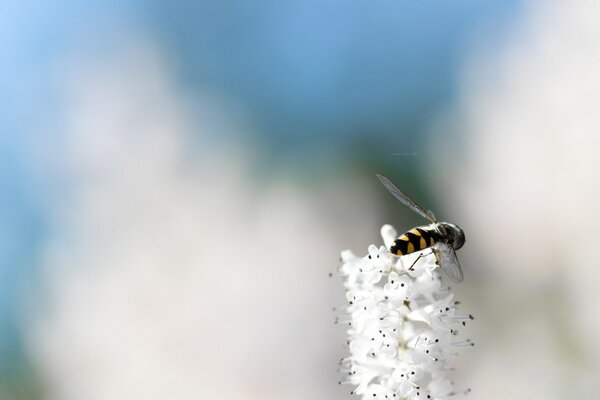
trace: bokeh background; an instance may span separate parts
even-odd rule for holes
[[[4,2],[0,7],[0,308],[0,400],[307,399],[351,398],[346,387],[338,387],[337,360],[345,354],[343,328],[334,325],[333,307],[343,304],[341,282],[328,278],[343,248],[364,253],[370,243],[380,244],[379,226],[390,222],[402,231],[422,222],[380,188],[374,174],[381,171],[439,216],[465,228],[468,243],[460,253],[467,280],[455,288],[466,309],[477,315],[470,329],[477,346],[460,360],[458,379],[472,388],[471,398],[597,399],[600,391],[600,266],[597,255],[600,219],[600,6],[594,1],[457,0],[447,1],[183,1],[64,1]]]

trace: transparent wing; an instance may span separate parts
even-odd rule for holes
[[[427,219],[432,223],[436,223],[433,213],[429,211],[427,212],[421,207],[414,202],[409,196],[404,193],[397,187],[387,178],[383,175],[377,174],[378,178],[385,188],[395,197],[401,202],[407,206],[412,210],[423,217]]]
[[[431,221],[436,221],[435,215],[434,214],[431,210],[427,210],[427,214],[429,218],[427,218]]]
[[[448,277],[456,282],[460,282],[463,281],[464,277],[460,264],[457,258],[455,250],[450,246],[446,244],[442,243],[438,243],[434,248],[434,253],[438,262],[440,266],[448,276]]]

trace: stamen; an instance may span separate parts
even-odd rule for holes
[[[471,392],[471,389],[469,388],[458,391],[455,391],[449,394],[448,399],[464,396]]]
[[[453,342],[449,343],[453,346],[462,347],[470,346],[474,346],[474,341],[473,343],[470,339],[466,339],[466,340],[455,342]]]

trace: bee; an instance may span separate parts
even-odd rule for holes
[[[377,174],[378,179],[389,192],[401,202],[415,212],[430,222],[430,224],[413,228],[403,234],[397,238],[389,249],[389,252],[394,255],[400,256],[431,248],[432,252],[436,258],[436,262],[452,280],[459,282],[464,279],[463,273],[455,251],[461,248],[465,242],[465,235],[462,229],[454,224],[446,222],[437,222],[432,212],[426,211],[416,203],[384,176]],[[414,264],[425,254],[421,253],[411,267],[411,271]]]

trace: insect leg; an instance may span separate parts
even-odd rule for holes
[[[419,255],[408,269],[408,270],[413,271],[414,271],[414,266],[421,258],[435,253],[434,252],[432,249],[432,251],[426,254],[424,253],[420,253]]]

